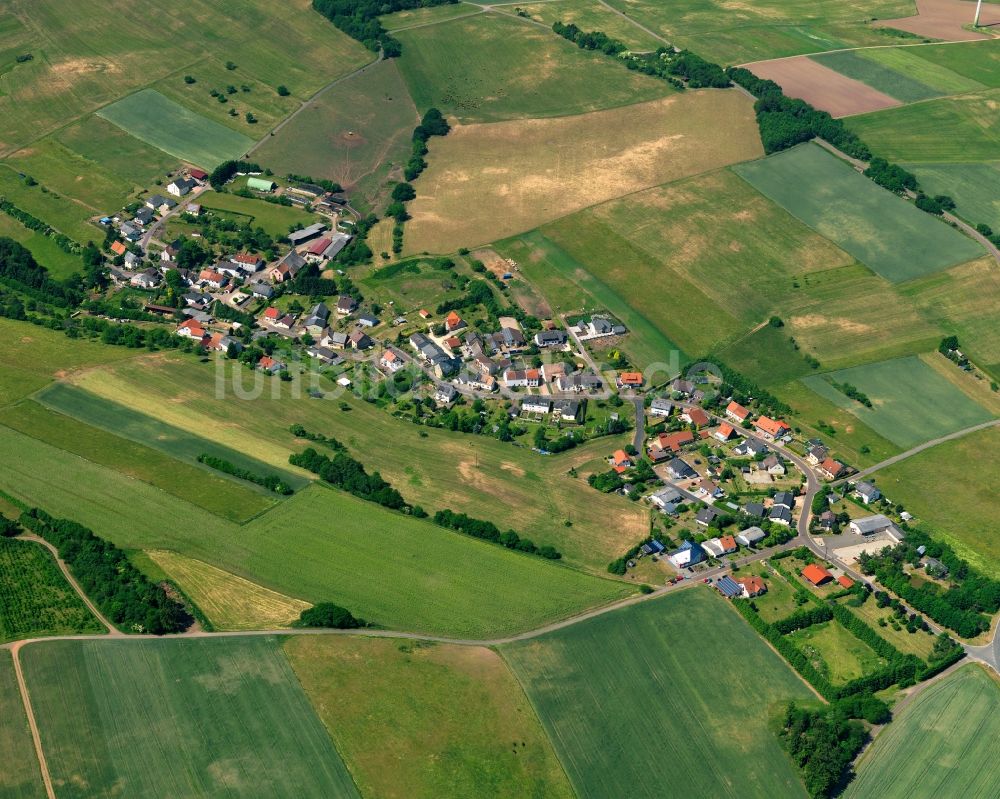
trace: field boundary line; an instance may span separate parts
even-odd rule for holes
[[[56,799],[56,796],[41,741],[40,732],[34,714],[26,682],[23,673],[19,657],[22,642],[18,642],[11,649],[12,658],[17,682],[28,724],[31,733],[37,759],[43,782],[48,799]]]
[[[436,20],[395,28],[388,29],[388,33],[395,33],[439,25],[483,14],[488,11],[490,6],[471,3],[469,5],[475,5],[477,9],[461,15],[440,20]]]

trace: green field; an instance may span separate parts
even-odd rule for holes
[[[912,48],[909,53],[971,80],[978,82],[986,86],[995,88],[1000,87],[1000,40],[991,39],[980,41],[968,42],[957,45],[935,45]]]
[[[407,28],[433,24],[468,15],[482,13],[482,9],[476,5],[464,2],[457,2],[443,5],[425,7],[409,9],[380,16],[380,20],[387,30],[394,31],[403,30]]]
[[[39,264],[45,267],[55,279],[67,278],[71,273],[82,271],[82,263],[80,255],[67,253],[59,247],[52,238],[27,228],[14,218],[0,212],[0,236],[11,238],[25,246]]]
[[[957,214],[974,224],[983,223],[990,225],[995,230],[1000,230],[1000,200],[995,189],[1000,179],[1000,162],[987,163],[909,163],[903,165],[916,175],[924,191],[931,195],[947,194],[957,202]]]
[[[101,241],[104,233],[95,225],[87,220],[98,213],[98,209],[84,205],[60,193],[49,191],[41,184],[29,188],[17,174],[21,171],[16,163],[13,167],[10,161],[0,162],[0,193],[18,207],[45,221],[49,225],[73,239],[82,243],[92,240]]]
[[[65,641],[29,645],[20,655],[50,772],[61,797],[153,797],[176,796],[235,797],[358,797],[357,789],[291,669],[277,639],[264,637],[205,640]]]
[[[1,538],[0,543],[0,643],[25,638],[78,633],[99,633],[105,630],[66,580],[51,554],[40,544],[20,540]]]
[[[8,652],[0,652],[0,718],[3,722],[0,726],[0,752],[4,765],[0,772],[0,795],[7,799],[43,799],[46,795],[20,693],[17,685],[12,658]]]
[[[952,265],[973,259],[983,252],[979,245],[900,198],[881,188],[817,145],[807,143],[762,160],[732,167],[740,176],[802,221],[890,281],[899,282],[935,272]],[[866,135],[861,134],[877,153],[892,157]],[[927,108],[927,103],[909,108]]]
[[[886,665],[886,661],[878,656],[869,646],[854,636],[837,622],[832,621],[814,625],[795,631],[788,636],[816,669],[834,685],[841,685],[870,673]]]
[[[995,161],[1000,147],[1000,89],[934,100],[914,105],[895,108],[849,118],[848,127],[857,134],[880,156],[896,162],[969,163]]]
[[[254,142],[249,137],[228,128],[180,105],[154,90],[144,89],[101,109],[99,115],[139,139],[183,160],[211,170],[222,161],[241,157]]]
[[[854,46],[886,44],[890,38],[866,24],[869,19],[890,19],[915,13],[913,4],[904,0],[878,0],[872,3],[861,0],[820,0],[814,3],[803,0],[762,0],[758,2],[733,4],[720,0],[681,0],[667,4],[653,0],[611,0],[611,5],[669,40],[673,44],[690,49],[705,57],[725,65]]]
[[[944,796],[995,797],[1000,779],[1000,766],[995,756],[996,741],[1000,731],[1000,689],[994,676],[981,667],[970,665],[925,689],[880,734],[857,767],[857,776],[844,792],[845,799],[931,799]]]
[[[652,51],[665,44],[662,40],[644,30],[637,24],[617,14],[609,8],[596,0],[547,0],[543,2],[531,3],[516,6],[536,20],[550,26],[556,21],[575,24],[581,29],[587,31],[599,30],[614,38],[621,40],[634,51]]]
[[[303,636],[288,639],[284,648],[297,677],[332,736],[363,796],[405,796],[414,799],[446,797],[546,797],[569,799],[574,793],[525,695],[501,658],[494,651],[480,648],[373,639]]]
[[[433,106],[466,122],[475,122],[568,115],[629,104],[664,96],[674,91],[665,82],[626,70],[602,54],[583,51],[549,31],[508,16],[483,14],[398,33],[404,52],[398,64],[419,112]]]
[[[914,355],[894,360],[860,366],[806,378],[802,381],[816,392],[834,404],[850,412],[872,429],[903,449],[989,420],[993,415]],[[871,400],[873,407],[869,408],[841,393],[830,381],[855,386]]]
[[[982,84],[972,81],[910,54],[908,49],[885,49],[843,51],[811,56],[812,60],[847,77],[857,80],[902,102],[909,103],[982,88]]]
[[[995,522],[995,499],[994,488],[1000,480],[1000,464],[990,455],[1000,443],[1000,428],[991,428],[935,447],[877,473],[881,485],[892,488],[893,499],[903,503],[916,518],[918,524],[949,543],[977,568],[995,578],[1000,578],[1000,537]]]
[[[537,711],[580,797],[805,797],[792,764],[769,728],[769,722],[788,700],[807,700],[815,696],[739,616],[709,589],[697,588],[595,618],[534,640],[502,648]],[[666,768],[660,769],[644,754],[651,749]]]
[[[269,203],[261,199],[238,196],[234,194],[214,192],[203,197],[201,201],[203,209],[217,212],[242,224],[250,224],[254,227],[261,227],[274,238],[287,235],[293,226],[300,225],[304,227],[322,219],[318,216],[298,208]]]
[[[271,507],[276,496],[253,484],[227,477],[195,462],[198,453],[184,462],[157,450],[99,428],[84,424],[69,416],[57,413],[32,401],[25,401],[0,411],[0,423],[34,438],[154,486],[232,521],[241,522]],[[105,404],[103,408],[112,414],[116,409]]]
[[[406,264],[398,262],[387,267],[375,267],[365,277],[353,278],[363,289],[366,299],[373,300],[384,306],[392,301],[394,313],[404,313],[415,312],[422,308],[461,298],[465,293],[458,288],[457,282],[451,279],[453,272],[435,268],[431,263],[419,258],[409,259]],[[470,274],[466,269],[463,273]]]
[[[401,169],[412,153],[411,133],[419,118],[394,59],[378,63],[359,75],[328,90],[263,145],[256,156],[278,174],[292,173],[330,179],[374,202],[382,185],[391,175],[399,179]]]

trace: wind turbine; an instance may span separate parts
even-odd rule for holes
[[[978,0],[977,5],[974,22],[974,27],[979,27],[979,22],[982,3],[982,0]]]

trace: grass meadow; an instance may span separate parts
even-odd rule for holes
[[[546,0],[545,2],[531,3],[517,6],[533,19],[549,26],[558,21],[568,24],[575,24],[581,29],[587,31],[599,30],[614,38],[623,41],[632,51],[654,51],[665,43],[661,39],[649,33],[633,21],[618,14],[597,0]]]
[[[814,625],[795,631],[788,636],[816,669],[826,677],[833,685],[841,685],[870,673],[886,665],[886,661],[877,655],[871,647],[854,636],[845,628],[834,621]]]
[[[992,88],[1000,88],[1000,41],[993,39],[979,41],[967,42],[957,45],[936,45],[914,48],[908,52],[916,56],[964,77]]]
[[[734,167],[735,171],[752,185],[822,235],[837,244],[890,282],[899,282],[932,273],[975,258],[982,253],[981,246],[902,199],[884,190],[817,145],[808,143],[764,159]],[[892,157],[863,134],[876,152]]]
[[[446,137],[430,142],[429,167],[419,180],[416,199],[408,206],[413,216],[405,240],[405,252],[451,252],[463,246],[473,247],[523,232],[583,208],[659,184],[760,156],[762,151],[749,99],[735,91],[704,90],[687,92],[627,107],[553,119],[512,120],[493,124],[456,126]]]
[[[0,162],[0,191],[4,197],[20,208],[43,220],[52,227],[79,242],[85,243],[89,240],[103,240],[103,234],[99,228],[87,220],[98,213],[98,209],[85,204],[61,193],[49,190],[41,184],[29,188],[19,175],[24,165],[6,161]],[[75,181],[75,172],[73,177],[63,176]]]
[[[0,750],[3,754],[4,766],[0,771],[0,794],[7,799],[44,799],[46,795],[22,700],[16,680],[12,657],[8,651],[0,651],[0,718],[4,719],[0,727]]]
[[[977,163],[908,163],[903,166],[915,173],[922,187],[930,195],[948,194],[957,202],[957,214],[974,224],[985,223],[1000,231],[1000,201],[994,189],[1000,181],[1000,161]]]
[[[222,216],[229,217],[241,223],[249,223],[256,227],[261,227],[273,237],[285,236],[294,225],[307,226],[322,219],[317,215],[298,208],[269,203],[261,199],[244,197],[233,194],[212,192],[201,199],[202,209],[214,211]]]
[[[255,637],[206,640],[64,641],[30,645],[20,653],[50,772],[61,797],[143,797],[184,796],[357,798],[359,794],[333,744],[292,671],[276,638]]]
[[[0,542],[0,643],[23,638],[78,633],[99,633],[105,630],[66,580],[49,551],[37,543],[3,538]]]
[[[465,123],[560,116],[622,106],[669,95],[674,91],[663,81],[627,70],[602,54],[584,51],[546,29],[507,15],[482,14],[397,33],[405,51],[398,64],[419,112],[433,106]]]
[[[528,700],[503,660],[491,649],[356,637],[300,636],[287,639],[284,648],[297,677],[338,747],[362,795],[427,799],[446,796],[543,797],[568,799],[574,795],[564,772]]]
[[[876,602],[868,601],[857,607],[850,605],[848,599],[837,600],[853,614],[859,617],[871,627],[877,630],[879,636],[883,638],[904,654],[913,654],[922,659],[927,660],[932,652],[936,636],[932,631],[920,631],[913,633],[909,633],[904,626],[896,630],[889,622],[894,618],[894,614],[890,607],[879,608]],[[879,621],[883,619],[887,621],[887,626],[879,626]]]
[[[278,174],[294,173],[335,180],[346,188],[359,192],[368,202],[373,203],[390,174],[395,175],[407,161],[412,151],[411,132],[420,119],[394,59],[377,63],[363,73],[324,92],[306,109],[265,142],[257,152],[258,157]],[[450,9],[456,6],[438,7]]]
[[[59,247],[52,238],[27,228],[14,218],[0,212],[0,236],[14,239],[27,248],[38,263],[45,267],[55,279],[67,278],[72,273],[82,271],[82,263],[80,255],[67,253]]]
[[[923,690],[878,736],[857,767],[857,775],[844,792],[845,799],[924,799],[947,795],[986,797],[995,796],[1000,777],[1000,766],[994,756],[996,739],[1000,732],[1000,688],[994,675],[977,665],[968,665]]]
[[[860,366],[805,378],[803,382],[826,399],[851,413],[872,429],[903,449],[989,420],[993,415],[919,358],[909,357]],[[874,407],[869,408],[845,395],[833,386],[833,382],[851,384],[869,397]]]
[[[409,9],[382,15],[378,18],[387,30],[396,31],[438,23],[456,18],[474,14],[483,13],[481,7],[470,3],[459,2],[442,5]]]
[[[144,89],[101,109],[99,115],[136,137],[180,159],[210,170],[223,161],[240,157],[254,144],[252,139],[181,105],[152,89]]]
[[[580,797],[661,797],[805,797],[793,766],[769,728],[769,721],[790,700],[809,700],[815,695],[727,604],[708,589],[699,587],[604,615],[542,637],[502,648],[540,717]],[[661,769],[641,755],[652,745],[667,768]]]

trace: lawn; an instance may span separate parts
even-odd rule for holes
[[[491,649],[373,639],[303,636],[288,639],[284,648],[294,671],[338,747],[362,795],[421,797],[572,797],[573,791],[527,698],[501,658]]]
[[[3,754],[4,767],[0,771],[0,794],[7,799],[43,799],[46,795],[15,674],[12,658],[8,652],[0,652],[0,718],[3,722],[0,726],[0,750]]]
[[[916,356],[895,359],[808,377],[803,380],[811,389],[839,407],[847,410],[875,431],[903,449],[989,420],[993,415]],[[830,382],[854,385],[871,400],[873,407],[869,408],[847,397]]]
[[[361,74],[334,86],[265,142],[255,156],[279,175],[291,173],[330,179],[374,202],[381,186],[392,175],[401,180],[400,170],[412,153],[411,133],[419,118],[396,64],[396,59],[379,62]]]
[[[982,253],[981,247],[970,239],[877,185],[817,145],[809,143],[763,159],[734,167],[735,171],[752,185],[819,233],[832,241],[890,282],[899,282],[931,273],[974,258]],[[876,152],[889,156],[874,142],[863,136]]]
[[[184,107],[152,89],[144,89],[101,109],[99,115],[141,140],[183,160],[210,170],[223,161],[241,157],[253,143],[252,139]]]
[[[140,480],[232,521],[241,522],[262,512],[274,504],[276,496],[261,488],[194,463],[182,461],[157,450],[99,428],[88,425],[28,400],[0,410],[0,424],[114,470],[134,479]]]
[[[857,134],[879,155],[892,161],[942,163],[948,162],[965,163],[996,160],[1000,144],[1000,89],[985,91],[895,108],[851,118],[847,126]]]
[[[513,120],[484,125],[456,126],[446,137],[430,141],[429,166],[417,184],[417,197],[408,207],[414,219],[407,226],[405,252],[451,252],[462,246],[473,247],[526,231],[580,209],[662,183],[760,156],[762,151],[750,100],[735,91],[704,90],[688,92],[628,107],[552,119]]]
[[[797,630],[787,636],[806,657],[812,665],[834,685],[841,685],[870,673],[886,665],[886,661],[880,657],[866,644],[854,636],[845,628],[835,621],[830,621]]]
[[[806,796],[792,765],[769,728],[769,721],[790,700],[809,700],[815,695],[724,601],[707,588],[695,588],[580,623],[531,641],[507,646],[501,650],[517,674],[550,737],[579,796],[584,797],[737,797]],[[653,747],[653,762],[643,754]]]
[[[995,487],[1000,483],[1000,462],[990,454],[1000,445],[1000,428],[991,428],[935,447],[877,473],[879,484],[916,517],[917,523],[937,537],[947,541],[977,568],[995,578],[1000,578],[1000,538],[995,521],[996,515]]]
[[[0,643],[24,638],[77,633],[100,633],[105,629],[86,607],[78,595],[67,582],[51,554],[39,544],[15,539],[0,538]]]
[[[663,81],[627,70],[603,54],[584,51],[546,29],[506,15],[482,14],[397,33],[404,49],[398,64],[419,112],[433,106],[465,123],[567,115],[622,106],[671,94],[673,90]]]
[[[796,587],[790,584],[785,578],[773,571],[760,561],[740,571],[732,576],[755,575],[764,578],[768,591],[762,595],[752,599],[758,613],[766,622],[771,623],[787,617],[800,608],[795,601]]]
[[[261,227],[273,237],[286,236],[295,225],[307,226],[317,221],[324,221],[318,215],[310,213],[298,208],[269,203],[261,199],[244,197],[233,194],[213,192],[202,197],[201,204],[205,210],[220,212],[222,216],[232,218],[241,223],[252,224],[253,227]]]
[[[633,51],[653,51],[665,44],[662,40],[650,34],[634,22],[617,14],[613,10],[596,0],[547,0],[543,2],[531,3],[517,6],[523,11],[529,14],[532,19],[542,22],[549,26],[558,21],[568,24],[575,24],[581,29],[587,31],[602,31],[608,35],[624,42]]]
[[[284,628],[290,626],[310,604],[264,588],[243,578],[229,573],[203,562],[166,550],[151,550],[146,554],[166,576],[184,587],[184,592],[208,618],[217,630],[243,630]]]
[[[258,637],[198,640],[64,641],[30,645],[20,653],[49,768],[61,797],[152,797],[175,796],[250,797],[358,797],[358,792],[334,746],[293,673],[276,638]]]
[[[969,665],[922,691],[877,738],[857,767],[857,776],[844,793],[845,799],[929,799],[941,796],[994,797],[1000,778],[1000,766],[995,756],[996,739],[1000,734],[1000,690],[995,677],[980,666]]]
[[[611,0],[611,5],[679,46],[689,48],[705,57],[725,65],[854,46],[886,44],[887,36],[866,24],[871,18],[886,19],[915,13],[913,5],[905,0],[879,0],[873,3],[860,0],[820,0],[814,3],[803,0],[764,0],[760,2],[733,4],[718,0],[681,0],[667,4],[653,0]]]
[[[1000,198],[994,188],[1000,181],[1000,162],[986,163],[910,163],[903,165],[915,174],[924,190],[930,195],[947,194],[957,202],[957,214],[974,224],[983,223],[990,225],[995,230],[1000,230]]]

